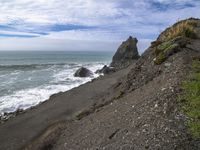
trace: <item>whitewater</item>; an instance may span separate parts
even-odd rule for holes
[[[99,76],[97,73],[92,76],[87,78],[78,78],[73,76],[76,70],[83,66],[89,69],[94,72],[98,69],[102,68],[105,65],[109,64],[111,60],[112,52],[73,52],[63,52],[58,51],[52,52],[37,52],[17,51],[15,52],[0,52],[0,115],[4,115],[6,113],[11,113],[16,111],[20,109],[24,110],[37,105],[42,102],[46,101],[53,94],[66,91],[85,83]]]

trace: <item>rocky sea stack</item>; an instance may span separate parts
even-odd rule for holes
[[[138,53],[137,44],[138,40],[136,38],[132,38],[131,35],[127,40],[122,43],[117,50],[117,51],[113,57],[110,66],[115,68],[116,69],[120,69],[124,68],[128,66],[134,62],[140,57]]]

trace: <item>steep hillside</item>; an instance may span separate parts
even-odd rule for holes
[[[27,146],[25,149],[53,149],[58,150],[71,149],[75,150],[82,149],[102,149],[106,150],[115,149],[123,150],[158,149],[167,150],[171,149],[186,150],[196,150],[200,149],[200,129],[199,125],[200,121],[200,98],[199,72],[200,58],[200,20],[191,18],[177,23],[163,32],[152,44],[138,60],[130,66],[130,71],[120,79],[110,88],[108,94],[98,98],[101,103],[97,103],[91,107],[78,113],[73,121],[68,122],[59,136],[55,136],[57,132],[50,133],[48,129],[44,134]],[[106,76],[112,77],[113,73]],[[192,100],[190,95],[195,96]],[[195,78],[190,78],[192,74]],[[194,87],[189,88],[194,84]]]

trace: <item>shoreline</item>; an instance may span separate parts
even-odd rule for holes
[[[43,104],[44,103],[48,102],[51,98],[52,97],[56,96],[74,89],[80,87],[82,85],[92,82],[97,79],[102,77],[102,76],[100,73],[99,76],[92,78],[91,79],[91,80],[85,82],[79,85],[65,91],[60,91],[56,93],[51,94],[48,99],[44,100],[40,102],[36,105],[30,106],[29,108],[25,109],[17,109],[16,111],[10,112],[6,112],[2,115],[0,115],[0,125],[3,124],[9,120],[16,117],[21,114],[26,113],[28,111],[33,110],[31,109],[36,109],[38,106]]]
[[[38,105],[39,103],[48,99],[53,94],[57,93],[61,91],[64,92],[85,83],[98,76],[98,74],[95,74],[89,78],[75,78],[73,75],[79,68],[83,66],[89,69],[94,72],[97,70],[110,63],[112,55],[110,53],[96,52],[91,53],[92,56],[87,52],[84,51],[81,53],[66,52],[62,53],[54,51],[53,53],[49,53],[49,52],[41,54],[33,51],[29,54],[20,53],[15,56],[15,58],[10,54],[5,53],[1,58],[6,57],[4,62],[2,62],[1,68],[0,79],[1,83],[0,100],[0,116],[6,113],[14,112],[18,109],[26,109],[32,106]],[[53,56],[56,55],[56,58]],[[16,60],[20,60],[16,62]]]
[[[88,109],[95,105],[99,105],[105,103],[105,98],[110,91],[109,89],[113,86],[125,75],[126,75],[130,68],[126,68],[126,69],[118,71],[114,73],[96,78],[95,78],[88,82],[65,92],[62,92],[51,95],[49,99],[36,106],[24,111],[19,111],[15,116],[10,118],[5,122],[0,124],[0,140],[1,142],[0,149],[6,149],[10,150],[14,149],[18,149],[25,145],[31,141],[36,138],[47,128],[57,122],[67,121],[71,119],[80,112]]]

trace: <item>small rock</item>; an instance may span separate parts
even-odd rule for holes
[[[161,91],[165,91],[166,89],[167,88],[162,88]]]
[[[154,107],[157,108],[158,106],[157,102]]]
[[[115,70],[113,67],[109,67],[106,65],[101,69],[96,71],[95,73],[99,73],[108,74],[116,71]]]
[[[170,67],[171,65],[171,63],[165,63],[164,66],[166,67]]]

